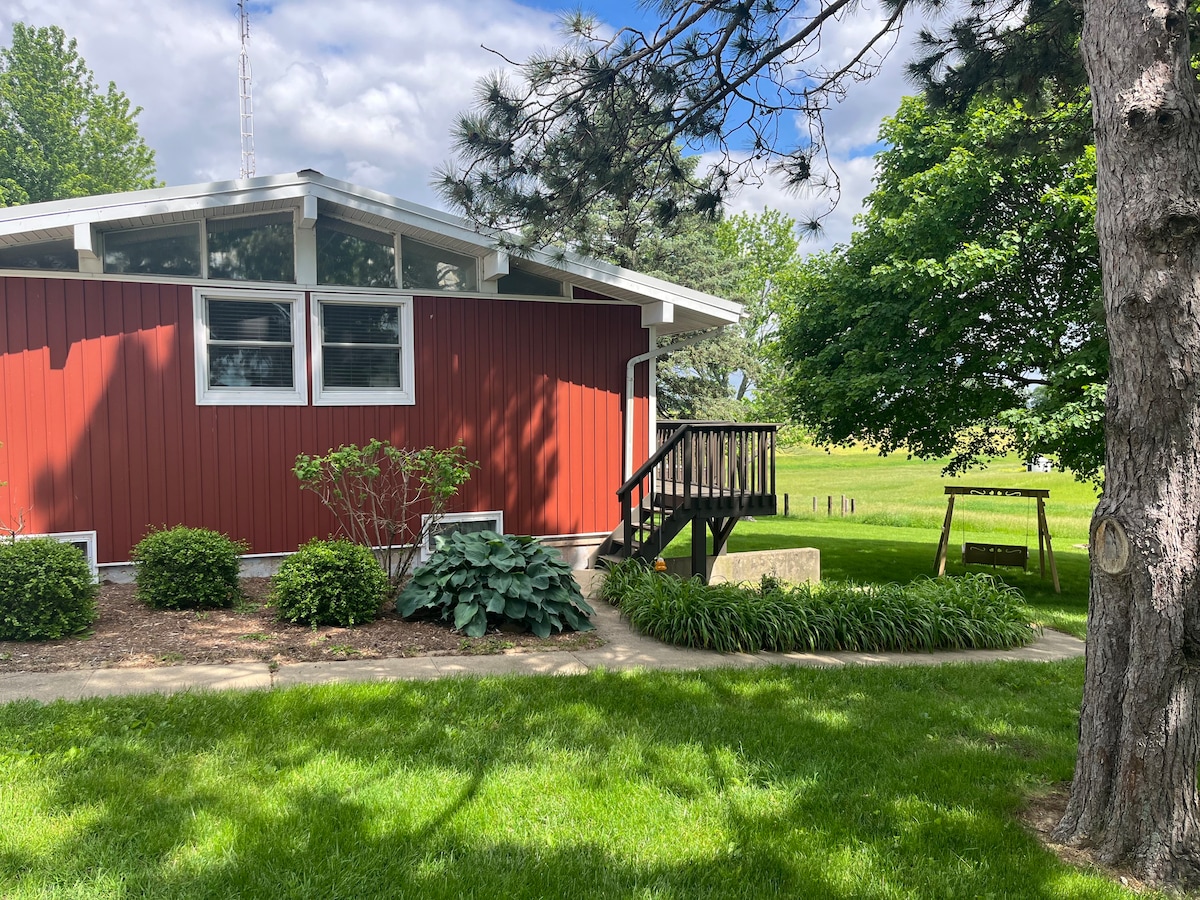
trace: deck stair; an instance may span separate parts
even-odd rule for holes
[[[603,564],[631,557],[651,561],[690,524],[692,528],[692,572],[706,578],[707,532],[713,535],[713,555],[724,553],[729,536],[740,517],[776,514],[775,471],[776,425],[766,424],[673,421],[658,423],[658,450],[617,490],[622,512],[621,521],[599,548],[598,561]]]

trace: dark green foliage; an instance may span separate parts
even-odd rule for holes
[[[669,643],[724,652],[791,651],[811,652],[844,650],[872,652],[951,649],[1010,648],[1028,643],[1039,633],[1019,592],[986,575],[968,575],[960,578],[918,579],[910,584],[860,585],[848,582],[806,583],[790,587],[769,576],[756,588],[733,584],[705,585],[698,579],[687,580],[653,573],[634,560],[615,567],[605,582],[602,595],[621,610],[637,630]]]
[[[595,627],[586,619],[593,611],[582,596],[569,567],[555,551],[531,537],[506,536],[484,531],[467,534],[453,533],[423,566],[419,567],[397,601],[397,609],[406,619],[422,609],[441,610],[441,619],[452,621],[454,628],[473,638],[483,636],[490,624],[509,623],[524,626],[540,638],[548,637],[552,631],[590,631]]]
[[[387,576],[372,552],[366,547],[344,540],[318,540],[314,539],[299,548],[297,552],[286,559],[273,579],[273,598],[280,620],[311,625],[351,626],[371,621],[377,617],[388,590]]]
[[[0,640],[23,640],[54,639],[81,632],[95,620],[98,586],[83,556],[76,547],[48,538],[31,538],[0,542]]]
[[[1012,0],[1001,0],[987,4],[971,4],[959,18],[943,18],[941,30],[925,29],[920,34],[916,58],[908,66],[910,74],[932,104],[964,110],[978,94],[987,93],[1038,104],[1076,94],[1088,84],[1078,47],[1083,15],[1080,4],[1061,0],[1033,0],[1019,3]]]
[[[923,458],[951,456],[948,471],[958,471],[1015,448],[1025,455],[1050,455],[1082,477],[1094,477],[1103,461],[1102,415],[1108,349],[1100,305],[1100,271],[1095,229],[1095,154],[1068,152],[1080,130],[1082,102],[1063,104],[1035,124],[1048,131],[1037,152],[1013,151],[1014,144],[1036,123],[1020,104],[979,100],[962,116],[909,97],[880,133],[890,147],[877,156],[876,187],[850,244],[809,258],[802,266],[793,303],[782,309],[778,348],[786,369],[789,413],[823,442],[877,444],[885,453],[903,449]],[[1052,138],[1060,152],[1044,152]]]
[[[871,76],[882,58],[872,50],[889,44],[908,0],[888,0],[885,27],[870,26],[864,47],[842,66],[831,68],[818,52],[825,29],[846,30],[858,4],[837,0],[816,10],[800,0],[717,3],[685,0],[655,5],[663,23],[648,29],[609,29],[582,11],[565,18],[571,41],[554,51],[539,53],[518,66],[517,75],[495,74],[478,84],[476,108],[459,118],[452,134],[459,163],[434,175],[445,200],[481,224],[520,231],[518,246],[545,244],[589,233],[588,219],[598,205],[610,204],[618,220],[636,227],[652,219],[667,223],[682,212],[712,216],[728,193],[773,171],[791,185],[836,192],[838,182],[819,161],[824,154],[821,113],[852,82]],[[708,152],[715,161],[710,170],[693,175],[686,162],[696,152]]]
[[[241,595],[239,584],[239,554],[246,552],[247,546],[222,534],[206,529],[177,526],[169,529],[152,530],[134,547],[132,557],[135,564],[138,596],[144,602],[157,609],[224,608],[233,607]]]

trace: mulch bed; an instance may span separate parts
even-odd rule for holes
[[[505,652],[587,649],[604,643],[593,634],[562,633],[542,640],[528,633],[495,633],[474,640],[452,632],[447,625],[436,621],[403,621],[391,610],[372,623],[353,627],[310,627],[279,622],[269,603],[270,578],[248,578],[241,581],[246,600],[235,610],[168,611],[151,609],[136,598],[136,587],[131,584],[102,584],[98,602],[98,616],[91,633],[59,640],[24,642],[0,641],[0,673],[115,667],[142,668],[177,665],[265,661],[281,665],[297,662],[461,654],[472,655]]]

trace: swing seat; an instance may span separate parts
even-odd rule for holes
[[[1028,546],[972,542],[964,542],[962,546],[962,564],[976,564],[1022,568],[1027,568],[1029,553]]]

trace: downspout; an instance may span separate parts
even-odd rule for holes
[[[721,334],[724,329],[724,326],[697,334],[688,338],[635,356],[628,360],[626,369],[624,468],[624,476],[626,480],[633,474],[634,422],[635,367],[642,362],[653,363],[661,356],[694,345]],[[652,441],[654,432],[653,423],[650,423]],[[649,379],[652,386],[654,379]]]

